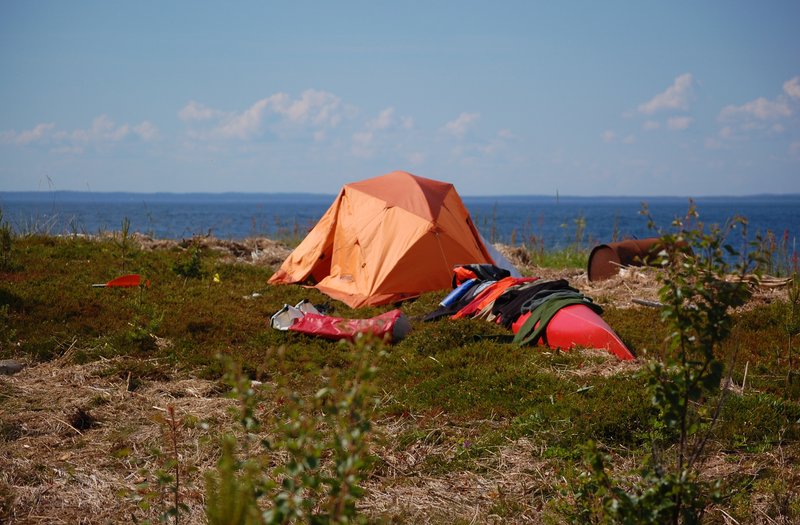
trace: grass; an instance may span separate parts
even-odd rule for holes
[[[218,356],[226,355],[241,363],[248,377],[265,383],[282,379],[301,392],[312,393],[331,370],[348,370],[354,363],[346,345],[269,329],[269,317],[283,306],[307,298],[317,305],[331,300],[311,288],[267,286],[271,267],[228,262],[220,252],[201,247],[177,248],[148,251],[114,241],[32,235],[14,239],[10,265],[0,273],[0,359],[12,358],[77,367],[98,362],[103,365],[97,377],[136,394],[187,376],[219,382],[224,372]],[[467,473],[501,482],[494,465],[508,446],[525,442],[531,465],[546,465],[548,482],[538,490],[550,503],[538,504],[521,493],[499,497],[483,508],[513,522],[532,515],[560,522],[559,505],[571,501],[560,480],[578,475],[575,466],[583,443],[590,439],[635,463],[646,458],[652,409],[636,370],[596,352],[550,352],[514,346],[493,336],[507,335],[502,328],[478,320],[443,321],[429,323],[415,322],[410,337],[390,348],[380,363],[377,381],[382,402],[374,418],[395,430],[384,435],[377,472],[392,472],[392,457],[410,457],[425,451],[409,469],[419,479],[452,480]],[[770,457],[795,457],[799,453],[800,387],[787,376],[787,338],[782,328],[788,304],[778,300],[738,313],[735,331],[725,351],[737,353],[731,379],[741,387],[747,366],[746,390],[729,395],[714,436],[715,450],[729,462],[767,462]],[[789,460],[749,478],[741,473],[719,474],[735,492],[724,508],[740,523],[755,522],[762,511],[775,519],[799,514],[797,484],[775,481],[796,479],[799,470]],[[621,309],[607,304],[604,317],[633,351],[647,360],[657,357],[667,334],[654,308]],[[85,406],[74,407],[61,418],[88,435],[115,423],[101,417],[115,399],[98,390]],[[12,417],[20,392],[12,384],[0,379],[0,442],[9,445],[26,438],[25,424]],[[134,448],[135,428],[120,423],[105,461],[115,469],[137,464]],[[539,265],[585,267],[585,252],[574,250],[569,253],[541,254],[532,259]],[[124,270],[141,274],[151,285],[140,289],[91,288],[119,275]],[[14,509],[21,471],[16,478],[0,478],[0,520]],[[412,320],[435,309],[443,293],[436,292],[400,306]],[[406,490],[402,477],[386,476],[370,485],[375,494]],[[335,316],[367,318],[391,307],[354,310],[335,302]],[[448,523],[470,522],[455,506]],[[376,520],[402,517],[377,509],[371,514]],[[523,468],[518,475],[533,479],[534,473]],[[125,462],[117,457],[125,449]]]

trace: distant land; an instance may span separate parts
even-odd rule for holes
[[[330,202],[336,194],[294,192],[290,193],[250,193],[238,192],[206,193],[190,192],[184,193],[162,192],[98,192],[59,190],[53,191],[39,190],[37,191],[0,191],[0,202],[62,202],[81,203],[97,201],[107,202],[139,202],[144,201],[156,203],[163,202],[199,203],[206,202],[224,203],[239,202],[292,202],[296,203],[309,202]],[[596,202],[635,201],[659,202],[694,199],[699,201],[740,200],[795,200],[800,198],[800,193],[791,193],[783,194],[766,193],[749,195],[713,195],[683,196],[676,195],[660,196],[595,196],[545,195],[504,195],[488,196],[460,195],[465,201],[479,203],[506,202],[535,202],[548,201],[583,202],[592,201]]]

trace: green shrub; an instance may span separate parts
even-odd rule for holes
[[[719,497],[719,483],[711,484],[700,480],[700,462],[725,398],[725,391],[721,389],[724,367],[718,352],[732,330],[731,308],[745,304],[751,291],[744,280],[727,280],[727,257],[740,256],[725,239],[735,227],[746,227],[746,221],[736,218],[723,227],[713,226],[707,231],[699,221],[695,205],[691,202],[686,218],[674,221],[675,233],[659,232],[664,251],[659,255],[662,311],[661,317],[670,327],[667,351],[662,362],[651,362],[645,376],[657,416],[654,420],[651,435],[653,450],[640,472],[640,481],[631,486],[614,479],[606,471],[607,458],[590,442],[586,449],[586,461],[590,471],[580,478],[575,493],[579,509],[572,517],[577,523],[700,523],[708,505]],[[741,256],[736,272],[742,277],[755,265],[754,257]],[[656,228],[651,217],[650,226]]]
[[[175,262],[172,268],[174,273],[182,277],[198,279],[203,276],[201,264],[201,256],[199,248],[193,248],[190,252],[189,259]]]

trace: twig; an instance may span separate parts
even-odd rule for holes
[[[769,522],[773,524],[778,525],[778,522],[777,522],[764,512],[762,509],[758,508],[757,509]]]
[[[737,525],[740,525],[739,522],[723,509],[717,509],[726,519],[731,521],[732,522]]]
[[[708,440],[711,434],[711,430],[717,422],[728,393],[732,374],[740,346],[737,344],[731,357],[725,382],[725,386],[721,389],[721,393],[713,415],[707,430],[693,452],[691,453],[686,466],[690,468],[701,458]]]
[[[56,417],[54,417],[55,420],[65,425],[76,432],[77,433],[82,436],[83,434],[82,432],[70,424]]]
[[[180,424],[176,419],[174,405],[168,405],[168,411],[169,419],[167,420],[170,433],[171,442],[173,450],[175,464],[174,468],[175,478],[173,490],[174,506],[174,524],[178,525],[180,513],[180,465],[178,447],[178,433]]]
[[[635,298],[631,300],[634,303],[654,308],[660,308],[664,306],[664,304],[658,301],[654,301]]]
[[[742,386],[741,385],[742,393],[744,393],[746,382],[748,371],[749,361],[747,361],[746,364],[744,372]]]

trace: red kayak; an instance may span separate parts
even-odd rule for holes
[[[549,347],[564,350],[569,350],[574,347],[605,349],[622,360],[633,360],[635,357],[606,322],[590,308],[581,304],[573,304],[560,309],[552,318],[546,328],[545,337]],[[531,314],[526,312],[511,326],[515,335]],[[539,344],[544,344],[541,338]]]

